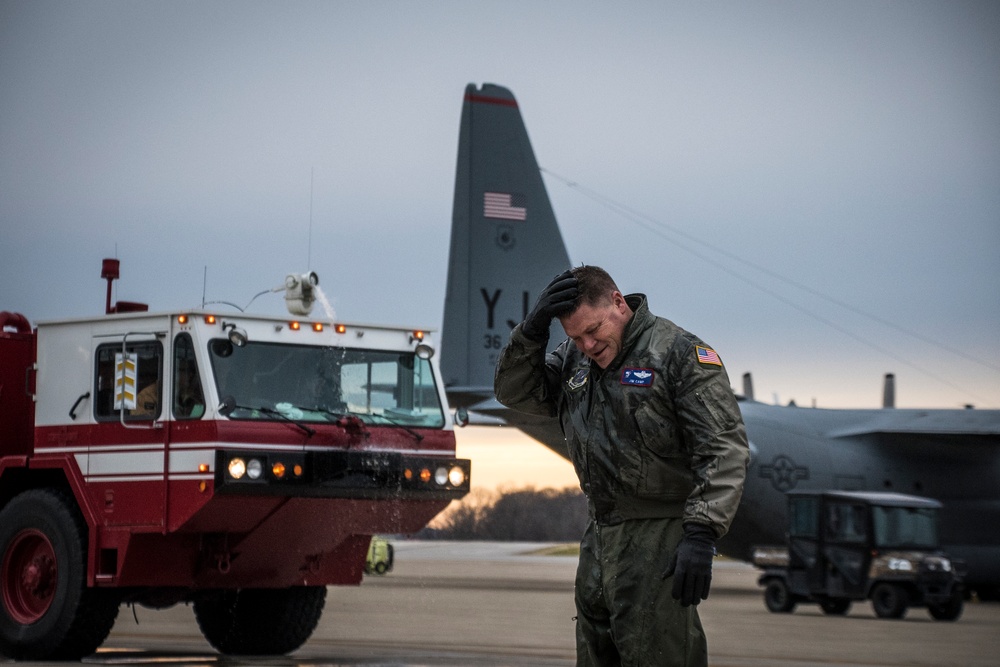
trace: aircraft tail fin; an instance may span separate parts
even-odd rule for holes
[[[453,407],[466,407],[493,396],[493,377],[497,358],[512,328],[523,319],[538,293],[553,277],[571,266],[516,99],[507,88],[487,83],[480,89],[470,83],[465,90],[460,129],[447,286],[442,337],[441,368]]]

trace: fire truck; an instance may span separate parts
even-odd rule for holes
[[[222,313],[204,308],[154,314],[142,303],[111,301],[112,283],[118,276],[118,260],[104,260],[107,300],[104,316],[30,324],[23,314],[0,312],[0,653],[12,659],[77,659],[95,652],[111,631],[121,603],[157,608],[188,602],[206,640],[222,654],[283,655],[301,647],[319,622],[329,586],[360,584],[372,535],[416,533],[451,502],[469,493],[471,461],[456,458],[455,438],[430,334],[422,330],[347,324],[307,317],[319,285],[315,273],[287,276],[285,290],[290,318]]]

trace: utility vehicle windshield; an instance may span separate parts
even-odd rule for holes
[[[892,507],[875,506],[873,510],[873,516],[876,546],[883,548],[910,548],[933,549],[938,547],[937,524],[937,510],[932,508]]]

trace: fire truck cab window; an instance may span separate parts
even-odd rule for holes
[[[442,428],[445,421],[430,363],[412,353],[251,342],[241,348],[225,344],[229,341],[215,340],[209,343],[210,358],[220,400],[234,406],[228,415],[231,419],[291,420],[327,422],[348,414],[355,415],[372,425],[404,424],[410,426]]]
[[[189,333],[182,333],[175,337],[173,359],[173,414],[176,419],[197,419],[203,416],[205,411],[205,401],[192,339]]]
[[[95,418],[99,421],[118,420],[123,413],[126,420],[154,420],[160,416],[162,403],[162,345],[157,341],[128,343],[123,352],[122,343],[111,343],[98,346],[96,354],[95,401]]]

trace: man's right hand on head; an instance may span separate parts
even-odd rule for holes
[[[525,319],[522,325],[522,333],[531,340],[542,341],[547,340],[551,318],[564,314],[572,309],[578,294],[577,280],[573,275],[571,270],[567,270],[554,278],[540,294],[534,306]]]

